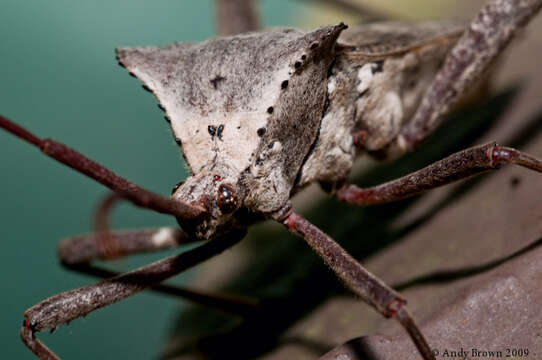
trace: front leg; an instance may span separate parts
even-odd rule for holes
[[[108,231],[107,234],[101,233],[96,233],[73,236],[62,240],[58,245],[57,251],[60,262],[66,266],[76,265],[89,262],[96,260],[110,260],[135,254],[152,252],[172,248],[186,244],[201,241],[196,238],[188,236],[182,229],[175,227],[162,227],[163,228],[115,231]],[[113,255],[111,249],[115,249]]]
[[[56,355],[35,337],[35,333],[41,331],[52,330],[64,324],[100,308],[121,300],[147,288],[158,284],[167,279],[216,255],[232,246],[244,237],[245,231],[237,231],[208,242],[192,250],[159,261],[132,271],[100,282],[95,284],[64,292],[53,296],[37,304],[25,311],[23,325],[21,331],[21,337],[26,346],[41,359],[59,359]]]
[[[308,221],[292,211],[287,211],[285,215],[279,215],[276,220],[280,221],[288,230],[304,239],[316,253],[318,253],[350,290],[386,317],[395,317],[409,334],[424,360],[434,360],[435,358],[426,340],[405,307],[406,301],[396,292],[367,270],[330,237]]]
[[[58,256],[62,265],[73,271],[101,278],[113,278],[120,274],[92,264],[96,260],[110,260],[112,256],[111,248],[113,249],[114,259],[140,253],[145,253],[167,249],[195,242],[200,240],[189,236],[179,228],[171,227],[163,227],[155,229],[129,230],[119,231],[108,231],[107,234],[97,233],[75,236],[62,240],[58,247]],[[150,290],[182,298],[197,304],[237,316],[246,316],[253,313],[259,309],[258,301],[240,296],[208,293],[201,291],[165,284],[160,284],[150,288]]]

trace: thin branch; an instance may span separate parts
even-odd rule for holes
[[[485,5],[477,15],[446,59],[444,64],[437,74],[435,79],[427,91],[411,122],[405,127],[399,136],[396,144],[390,149],[390,153],[396,152],[397,148],[402,151],[415,149],[442,121],[443,117],[458,100],[470,88],[474,86],[476,81],[484,74],[509,43],[518,30],[522,29],[539,11],[542,6],[542,0],[492,0]]]

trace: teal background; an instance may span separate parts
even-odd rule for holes
[[[180,41],[199,41],[214,35],[212,1],[152,1],[134,0],[112,1],[37,1],[1,0],[0,5],[0,113],[25,126],[36,134],[62,141],[143,186],[167,195],[174,184],[186,177],[182,159],[152,95],[142,90],[139,83],[116,64],[113,48],[120,45],[154,45]],[[53,294],[94,282],[92,278],[64,271],[56,261],[56,244],[62,237],[90,231],[90,216],[98,198],[107,192],[103,187],[44,156],[28,144],[0,131],[0,221],[2,294],[1,299],[0,346],[3,359],[33,359],[32,355],[18,339],[24,309]],[[183,303],[169,297],[143,293],[94,313],[59,329],[54,335],[40,334],[41,338],[63,358],[74,359],[118,358],[146,359],[155,357],[173,324],[171,318]],[[114,228],[137,228],[175,224],[173,219],[121,204],[113,216]],[[261,2],[264,26],[292,25],[303,6],[294,1],[270,0]],[[154,254],[115,262],[112,268],[129,269],[164,256]]]

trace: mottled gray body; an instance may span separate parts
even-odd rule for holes
[[[419,24],[383,23],[358,27],[344,31],[345,25],[329,26],[306,32],[294,29],[281,29],[213,39],[197,44],[175,44],[163,47],[123,48],[116,51],[119,62],[142,81],[156,96],[171,123],[173,133],[183,152],[192,176],[174,192],[173,197],[204,205],[211,215],[197,225],[182,223],[184,227],[193,230],[198,237],[209,238],[221,230],[247,225],[242,215],[249,213],[265,216],[284,208],[293,192],[314,181],[335,185],[345,181],[356,157],[362,152],[380,150],[394,140],[401,127],[414,111],[425,88],[430,82],[448,50],[462,30],[458,24],[429,22]]]
[[[338,40],[340,48],[336,53],[336,59],[329,73],[327,89],[328,106],[324,111],[320,127],[320,133],[313,150],[303,165],[297,185],[299,187],[317,181],[328,184],[333,188],[342,183],[347,179],[356,157],[362,153],[379,151],[387,147],[396,137],[415,111],[424,92],[429,85],[449,50],[462,32],[464,23],[440,21],[408,24],[393,22],[376,23],[350,28],[343,32]]]
[[[449,54],[428,89],[424,90],[450,47],[463,29],[452,23],[430,23],[414,24],[388,23],[374,24],[341,33],[346,27],[342,24],[307,32],[289,29],[214,39],[200,44],[177,44],[160,48],[119,49],[117,54],[120,62],[146,83],[144,87],[155,93],[167,115],[177,142],[181,146],[192,174],[185,182],[176,186],[170,199],[142,188],[69,147],[51,139],[40,138],[23,127],[0,115],[0,128],[38,148],[46,155],[92,178],[115,192],[101,203],[96,216],[98,232],[93,235],[72,238],[63,243],[59,252],[63,264],[78,271],[110,278],[96,284],[57,294],[29,308],[25,313],[21,333],[22,341],[41,359],[59,359],[35,335],[37,331],[52,330],[61,325],[147,288],[184,297],[204,305],[249,318],[269,317],[268,308],[250,301],[214,296],[161,284],[165,280],[229,248],[243,238],[248,224],[266,217],[283,224],[289,231],[303,238],[353,293],[386,317],[395,317],[406,330],[424,360],[435,360],[434,353],[405,306],[406,300],[367,270],[331,238],[295,212],[287,201],[293,192],[314,181],[328,184],[339,201],[362,206],[397,201],[455,181],[498,169],[505,164],[515,164],[542,173],[542,160],[512,148],[490,143],[460,151],[422,169],[386,183],[366,188],[344,183],[356,156],[364,152],[386,154],[414,149],[441,122],[440,118],[479,79],[514,36],[542,7],[542,0],[490,0],[471,23]],[[124,198],[141,207],[176,216],[185,231],[179,230],[108,232],[107,219],[114,199]],[[118,276],[109,271],[95,267],[88,262],[174,246],[206,238],[213,239],[194,249]],[[239,6],[251,0],[225,0],[223,6]],[[245,341],[239,346],[230,346],[243,358]]]

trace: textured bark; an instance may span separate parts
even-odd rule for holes
[[[542,0],[523,0],[519,1],[503,0],[494,0],[487,3],[470,24],[461,38],[448,56],[431,87],[427,90],[426,95],[410,123],[404,130],[399,138],[399,146],[411,150],[417,147],[442,121],[443,117],[460,98],[464,94],[484,75],[491,65],[502,52],[518,31],[530,21],[538,12],[542,6]]]

